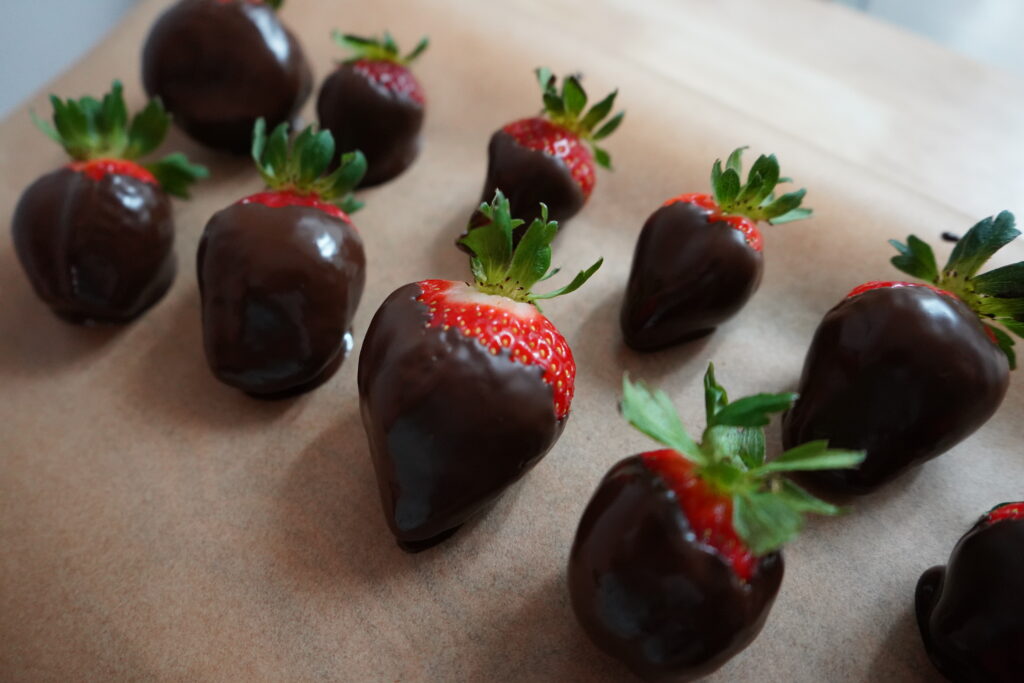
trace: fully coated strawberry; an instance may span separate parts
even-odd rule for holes
[[[741,310],[760,285],[763,267],[763,240],[757,224],[762,220],[774,225],[810,217],[811,209],[800,207],[805,189],[774,197],[777,183],[789,181],[780,177],[779,165],[774,155],[760,156],[750,169],[746,185],[741,185],[741,157],[744,147],[732,152],[723,171],[721,160],[715,162],[712,173],[713,194],[683,194],[668,200],[648,218],[639,235],[619,321],[626,344],[638,351],[652,351],[705,336]]]
[[[529,227],[518,247],[513,247],[512,233],[523,221],[512,220],[508,201],[498,192],[492,203],[479,209],[489,222],[463,239],[472,256],[473,283],[431,280],[404,285],[389,296],[374,316],[360,354],[358,378],[362,415],[378,480],[386,522],[404,550],[418,551],[444,540],[470,518],[487,508],[505,489],[531,469],[555,443],[570,413],[576,367],[567,341],[537,307],[535,302],[575,291],[599,268],[600,260],[562,288],[541,295],[530,292],[533,285],[548,276],[556,223],[547,221],[546,210]]]
[[[563,223],[579,211],[592,193],[596,180],[595,164],[611,169],[610,154],[596,144],[612,134],[622,122],[625,112],[620,112],[606,121],[614,106],[617,91],[611,93],[584,113],[588,100],[577,75],[565,77],[559,93],[555,77],[548,68],[539,68],[536,73],[543,92],[544,109],[541,115],[522,119],[506,124],[492,135],[488,149],[488,166],[481,201],[486,202],[500,188],[508,197],[513,215],[533,218],[542,202],[548,207],[551,219]],[[476,212],[470,221],[470,230],[486,219]],[[523,235],[521,229],[513,236],[516,241]]]
[[[919,578],[915,596],[917,620],[924,646],[934,665],[951,682],[1015,683],[1021,680],[1024,669],[1024,529],[1024,502],[999,504],[984,515],[956,544],[946,565],[930,568]]]
[[[1018,237],[1012,214],[1005,212],[976,224],[957,245],[940,273],[931,247],[912,235],[906,244],[892,242],[900,252],[892,264],[929,284],[906,282],[870,282],[856,288],[823,317],[809,348],[799,386],[800,399],[784,419],[783,437],[787,445],[824,437],[837,446],[867,450],[867,459],[856,469],[806,475],[806,481],[825,493],[850,494],[870,493],[910,468],[946,452],[982,426],[1001,405],[1015,361],[1012,338],[997,323],[1018,336],[1024,335],[1024,261],[980,274],[979,270],[995,252]]]
[[[261,118],[255,127],[251,153],[269,190],[246,197],[211,217],[202,236],[197,259],[202,308],[204,346],[209,366],[219,380],[254,395],[271,398],[299,393],[314,388],[332,376],[352,346],[350,326],[362,293],[365,279],[365,258],[362,242],[347,213],[360,207],[350,194],[366,170],[365,160],[358,151],[344,155],[336,171],[324,175],[335,154],[331,133],[305,128],[289,148],[287,124],[280,124],[268,138]]]
[[[42,176],[24,191],[15,210],[12,226],[15,251],[37,295],[59,316],[73,322],[129,322],[158,301],[172,284],[177,268],[173,250],[174,230],[169,194],[185,197],[189,183],[207,175],[206,168],[189,163],[182,154],[171,154],[154,163],[142,165],[135,160],[154,151],[162,143],[171,120],[157,99],[129,120],[120,82],[113,82],[112,91],[99,100],[90,97],[64,100],[52,95],[53,125],[33,116],[37,127],[65,148],[72,161],[60,169]]]
[[[578,620],[595,645],[642,677],[690,680],[709,674],[747,646],[759,634],[783,579],[781,547],[798,533],[805,513],[836,514],[838,509],[819,500],[778,474],[827,467],[848,467],[862,460],[863,453],[829,450],[823,441],[802,444],[765,463],[764,427],[772,414],[786,409],[796,397],[792,394],[759,394],[730,402],[710,366],[704,379],[707,425],[700,444],[689,437],[668,396],[624,379],[622,413],[632,425],[669,448],[627,457],[609,470],[585,510],[570,553],[568,579],[572,605]]]
[[[381,39],[367,38],[335,32],[334,41],[353,52],[352,56],[341,63],[324,81],[316,104],[321,126],[333,133],[339,151],[359,149],[366,155],[368,170],[361,183],[364,187],[386,182],[406,170],[418,155],[426,102],[424,90],[410,69],[411,63],[428,48],[428,40],[424,37],[408,55],[402,56],[393,38],[386,31]]]
[[[293,120],[311,92],[312,74],[300,45],[276,14],[284,0],[178,0],[157,19],[145,41],[142,58],[142,77],[147,93],[161,98],[179,126],[191,137],[207,147],[244,155],[249,149],[253,127],[258,118],[264,118],[271,127]]]

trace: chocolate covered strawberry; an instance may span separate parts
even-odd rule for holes
[[[807,443],[787,451],[771,462],[765,462],[764,428],[772,414],[791,406],[794,394],[759,394],[730,402],[724,389],[716,382],[712,365],[704,378],[707,425],[699,444],[688,435],[667,395],[623,379],[622,414],[635,427],[668,448],[627,457],[609,470],[584,512],[569,556],[568,577],[572,606],[581,625],[598,648],[620,660],[641,677],[691,680],[708,674],[746,647],[760,632],[783,578],[782,546],[798,533],[805,513],[836,514],[838,509],[813,497],[779,473],[855,465],[864,454],[829,450],[825,441]]]
[[[774,155],[759,157],[750,169],[746,184],[741,184],[741,147],[731,154],[723,171],[721,160],[715,162],[711,175],[714,194],[683,194],[668,200],[648,218],[638,238],[620,320],[625,343],[637,351],[652,351],[705,336],[738,312],[759,287],[763,268],[763,240],[757,224],[761,221],[778,224],[810,217],[811,209],[800,207],[806,190],[800,190],[775,197],[776,185],[789,179],[780,178],[780,167]]]
[[[416,551],[443,541],[471,517],[488,507],[505,489],[532,468],[555,443],[569,415],[574,390],[575,362],[565,339],[534,303],[577,290],[598,268],[600,260],[560,289],[540,295],[530,289],[547,276],[557,224],[547,221],[546,210],[530,225],[518,247],[513,247],[512,233],[522,222],[511,218],[509,202],[498,192],[492,204],[480,207],[489,222],[463,239],[472,254],[473,283],[432,279],[405,285],[390,295],[374,316],[360,353],[358,380],[361,408],[388,525],[404,550]]]
[[[1024,502],[1000,504],[984,515],[956,544],[946,566],[934,566],[920,577],[915,596],[917,621],[925,648],[934,665],[949,681],[960,682],[1015,683],[1021,681],[1024,670]]]
[[[620,112],[606,121],[614,106],[617,91],[611,93],[584,113],[588,100],[578,76],[570,75],[563,80],[561,91],[557,90],[556,79],[548,68],[539,68],[536,72],[543,94],[544,109],[542,115],[521,119],[507,124],[493,134],[488,147],[488,166],[481,201],[486,202],[500,188],[508,197],[513,215],[533,218],[541,202],[548,207],[550,218],[563,224],[579,211],[592,193],[596,180],[595,163],[605,168],[611,168],[610,154],[596,144],[612,134],[622,122],[625,112]],[[471,220],[470,229],[479,224],[483,219],[478,212]],[[513,236],[516,241],[522,236],[522,228]]]
[[[205,352],[210,369],[223,382],[260,397],[286,396],[306,391],[329,379],[340,365],[351,346],[350,326],[364,288],[365,259],[362,241],[347,214],[360,207],[350,194],[366,170],[365,160],[358,151],[344,155],[336,171],[324,175],[335,154],[331,133],[305,128],[289,148],[287,124],[280,124],[267,139],[262,118],[254,129],[252,155],[269,190],[248,196],[214,215],[206,225],[197,256]]]
[[[190,183],[207,175],[206,168],[189,163],[180,152],[143,166],[137,159],[154,151],[163,141],[171,119],[156,99],[129,120],[120,82],[114,81],[111,92],[99,100],[90,97],[63,100],[51,95],[54,112],[52,125],[32,115],[38,128],[64,147],[73,162],[38,179],[24,191],[15,210],[12,227],[16,253],[37,295],[59,316],[71,322],[98,322],[121,323],[134,319],[160,299],[172,284],[177,267],[173,251],[174,229],[169,194],[185,197]]]
[[[873,491],[909,468],[942,454],[973,433],[995,413],[1008,389],[1009,371],[1015,364],[1012,338],[999,325],[1019,336],[1024,335],[1024,261],[979,274],[981,267],[993,254],[1018,236],[1012,213],[1005,212],[976,224],[955,247],[941,272],[929,245],[911,235],[906,244],[891,242],[901,252],[891,262],[904,272],[927,281],[926,285],[909,282],[870,282],[856,288],[827,313],[817,329],[806,358],[799,388],[800,399],[785,417],[783,435],[787,445],[823,438],[840,447],[867,450],[866,461],[856,469],[808,474],[806,480],[820,490],[840,494],[860,494]]]
[[[337,43],[353,52],[323,83],[317,103],[317,110],[321,126],[331,131],[340,151],[361,150],[367,158],[368,168],[361,185],[370,186],[385,182],[397,176],[410,166],[418,155],[426,102],[423,89],[411,71],[409,65],[427,49],[428,40],[424,37],[409,54],[402,56],[393,38],[386,31],[381,39],[363,37],[335,32],[334,38]]]
[[[179,126],[191,137],[206,146],[238,154],[245,154],[249,149],[253,127],[258,118],[264,118],[271,127],[293,119],[311,92],[312,74],[301,47],[293,35],[281,22],[277,14],[284,0],[178,0],[158,18],[145,41],[142,58],[142,78],[147,93],[161,98]]]

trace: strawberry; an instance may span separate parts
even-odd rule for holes
[[[397,44],[387,31],[381,39],[367,38],[335,32],[334,39],[340,45],[353,51],[353,55],[340,64],[322,85],[317,104],[317,111],[322,127],[331,131],[341,152],[359,148],[367,156],[368,168],[361,185],[365,187],[385,182],[405,171],[418,155],[425,108],[425,97],[422,87],[410,70],[409,65],[428,48],[428,40],[424,37],[408,55],[401,57]]]
[[[605,168],[611,168],[610,155],[596,143],[611,135],[622,122],[625,112],[620,112],[601,125],[613,108],[618,91],[612,92],[583,115],[588,99],[577,75],[564,78],[561,93],[556,88],[556,79],[548,68],[539,68],[536,72],[543,94],[544,110],[542,115],[515,121],[504,126],[492,135],[488,149],[488,168],[481,201],[486,202],[500,187],[508,197],[513,215],[530,216],[542,202],[548,207],[551,219],[564,223],[580,210],[593,190],[596,179],[595,162]],[[483,219],[477,212],[471,219],[469,229],[476,227]],[[516,243],[522,235],[523,228],[514,235]]]
[[[779,165],[774,155],[760,156],[750,169],[746,185],[741,185],[743,147],[730,154],[724,171],[720,160],[715,162],[712,172],[713,195],[687,193],[668,200],[650,216],[640,232],[620,319],[624,340],[633,350],[652,351],[708,335],[742,308],[759,287],[763,268],[763,240],[756,223],[762,220],[774,225],[810,217],[812,209],[800,208],[805,189],[774,197],[776,185],[789,179],[780,178]]]
[[[1000,504],[984,515],[956,544],[946,566],[932,567],[920,577],[915,595],[917,621],[925,648],[935,667],[950,681],[982,681],[994,683],[1020,682],[1024,663],[1024,514],[1024,502]]]
[[[261,118],[254,128],[252,155],[269,190],[253,194],[214,214],[204,229],[197,256],[205,351],[210,368],[218,379],[253,395],[270,398],[292,395],[314,388],[332,376],[352,346],[350,327],[365,283],[365,258],[362,242],[347,213],[360,207],[350,194],[366,170],[366,161],[358,151],[344,155],[338,168],[329,175],[324,175],[334,156],[334,143],[329,131],[303,130],[289,148],[287,123],[278,125],[268,138]]]
[[[59,316],[71,322],[129,322],[161,299],[175,278],[176,264],[173,251],[174,229],[169,194],[186,197],[189,183],[207,175],[206,168],[189,163],[182,154],[172,154],[145,166],[136,161],[159,147],[171,122],[159,101],[154,100],[129,120],[120,82],[115,81],[101,102],[91,97],[63,100],[51,95],[54,112],[52,125],[33,115],[33,120],[42,131],[65,148],[72,161],[60,169],[42,176],[24,191],[15,210],[12,229],[16,253],[37,295]]]
[[[944,269],[940,273],[931,247],[913,235],[905,243],[891,242],[901,253],[891,260],[896,267],[928,282],[872,282],[858,287],[825,315],[816,332],[807,355],[799,387],[800,399],[784,421],[784,440],[788,445],[825,437],[838,446],[867,450],[867,459],[857,469],[809,474],[804,480],[822,492],[838,494],[870,493],[909,468],[942,454],[973,433],[993,415],[1003,400],[1015,362],[1012,337],[993,323],[999,323],[1018,336],[1024,335],[1024,262],[977,274],[989,257],[1018,236],[1012,213],[1005,212],[976,224],[955,247]]]
[[[245,154],[249,149],[253,127],[258,118],[264,118],[271,127],[293,120],[311,92],[312,73],[299,43],[276,15],[284,0],[178,0],[157,19],[145,41],[142,59],[142,77],[147,94],[160,98],[174,115],[176,123],[190,136],[205,146],[237,154]]]
[[[806,512],[834,515],[839,509],[817,499],[779,473],[831,467],[850,467],[863,459],[863,453],[829,450],[825,441],[807,443],[784,452],[776,460],[766,463],[764,429],[772,415],[791,406],[795,394],[759,394],[730,402],[710,365],[704,379],[707,426],[699,444],[688,435],[666,394],[623,379],[622,414],[633,426],[669,448],[628,457],[612,467],[585,509],[569,556],[568,581],[572,605],[578,621],[595,644],[642,677],[688,680],[711,673],[752,642],[762,628],[784,575],[781,547],[799,532]]]
[[[566,340],[536,306],[536,302],[575,291],[600,267],[601,261],[576,276],[567,286],[544,294],[531,293],[531,286],[550,275],[551,243],[558,225],[547,220],[546,208],[529,227],[518,247],[513,247],[512,233],[523,222],[511,218],[509,202],[499,191],[490,205],[481,205],[480,212],[490,221],[462,240],[474,255],[471,261],[474,283],[428,280],[405,285],[390,295],[374,316],[360,354],[358,381],[363,421],[367,433],[388,525],[402,547],[412,552],[434,545],[456,531],[464,522],[490,505],[505,489],[532,468],[554,444],[568,419],[574,389],[575,363]]]

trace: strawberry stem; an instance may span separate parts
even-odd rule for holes
[[[789,178],[781,178],[779,163],[774,155],[761,155],[751,167],[745,184],[741,182],[742,168],[742,154],[748,147],[739,147],[731,153],[723,169],[721,160],[716,160],[712,170],[711,181],[715,199],[723,214],[745,216],[756,222],[765,221],[773,225],[805,219],[812,215],[813,209],[800,207],[807,190],[802,189],[775,197],[775,189],[779,183],[791,182]]]

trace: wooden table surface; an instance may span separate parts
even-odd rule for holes
[[[249,162],[212,155],[173,132],[166,145],[208,163],[215,175],[176,209],[179,276],[169,296],[140,321],[122,329],[82,329],[58,322],[32,295],[5,233],[0,242],[0,677],[6,680],[619,680],[628,674],[589,645],[572,618],[564,585],[564,564],[580,513],[602,474],[616,460],[650,446],[616,416],[617,388],[623,369],[666,388],[695,427],[703,420],[699,379],[709,359],[733,395],[792,387],[820,316],[856,283],[894,276],[885,239],[916,233],[932,241],[1006,207],[1024,216],[1024,85],[1012,77],[835,5],[807,0],[590,0],[524,0],[489,4],[467,0],[289,0],[281,15],[303,42],[319,82],[337,57],[329,29],[368,33],[387,27],[406,45],[429,33],[433,45],[417,67],[430,101],[424,152],[414,168],[394,182],[362,194],[368,207],[356,217],[369,257],[369,283],[355,323],[357,349],[334,379],[311,394],[287,402],[259,403],[215,382],[204,365],[193,262],[202,225],[213,212],[260,186]],[[399,285],[425,277],[467,277],[464,259],[449,246],[479,193],[489,133],[501,123],[537,110],[538,95],[530,70],[541,63],[563,73],[581,69],[593,94],[619,86],[627,122],[608,143],[617,171],[600,175],[593,199],[556,244],[556,258],[569,272],[605,255],[607,265],[583,291],[545,307],[572,345],[580,368],[573,417],[552,453],[485,516],[433,551],[410,557],[396,548],[383,522],[354,392],[358,340],[383,297]],[[912,616],[913,587],[922,570],[944,561],[957,538],[991,503],[1020,497],[1024,463],[1019,450],[1024,388],[1018,376],[996,418],[952,452],[859,504],[844,519],[816,520],[786,551],[787,577],[762,635],[711,679],[754,681],[932,681]],[[618,340],[617,313],[635,236],[646,216],[669,195],[706,189],[710,162],[742,144],[778,153],[784,172],[808,188],[815,220],[766,230],[767,268],[761,290],[744,312],[704,342],[652,355],[631,354]],[[165,1],[146,0],[89,56],[0,124],[0,203],[9,217],[24,186],[62,162],[62,152],[31,127],[27,110],[48,111],[44,91],[70,96],[103,92],[113,77],[124,79],[130,104],[142,104],[138,67],[142,38]],[[1024,246],[1012,245],[998,262],[1024,259]]]

